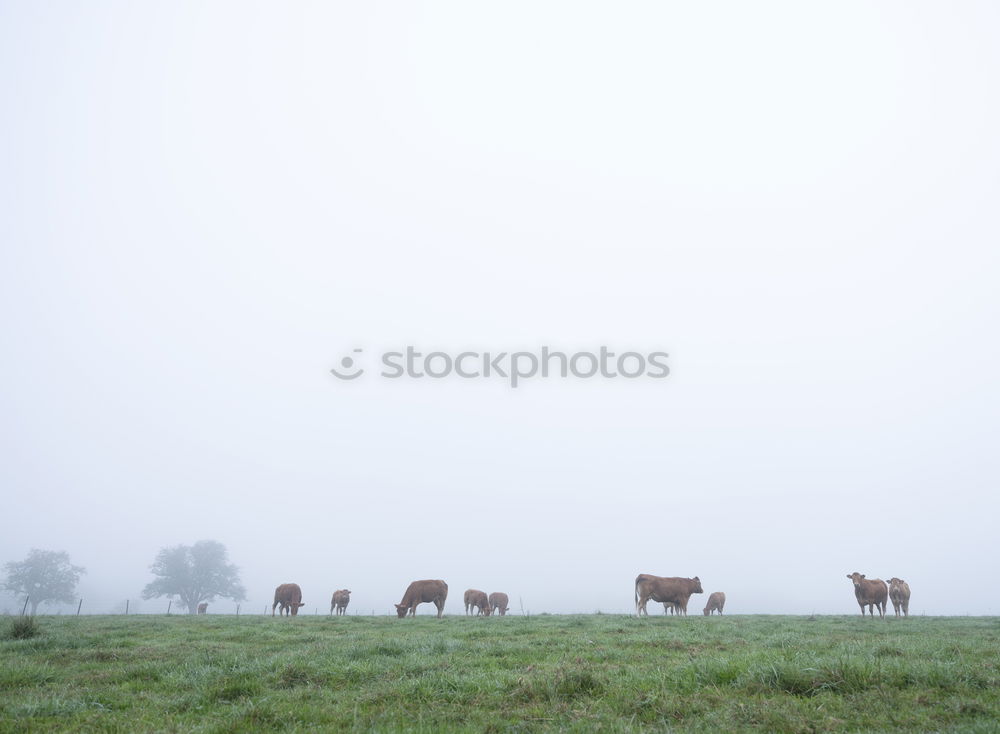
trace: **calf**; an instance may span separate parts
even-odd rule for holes
[[[337,616],[344,615],[350,600],[350,590],[343,589],[341,590],[337,590],[333,593],[331,601],[331,613],[332,615],[336,609]]]
[[[509,598],[507,594],[502,592],[494,592],[489,595],[488,601],[489,606],[499,614],[499,616],[505,616],[507,611],[509,610],[508,604]]]
[[[723,615],[723,610],[726,600],[725,592],[712,592],[709,597],[706,606],[703,611],[705,616],[709,616],[713,611],[717,611],[719,615]]]
[[[198,604],[197,609],[197,614],[206,614],[208,605],[206,601]]]
[[[894,577],[889,580],[889,587],[888,594],[894,608],[895,616],[899,617],[901,614],[908,617],[908,608],[910,597],[910,589],[908,584],[904,580]]]
[[[873,607],[878,608],[882,619],[885,615],[886,603],[888,592],[886,583],[880,579],[869,580],[862,574],[855,572],[846,576],[853,581],[857,601],[861,609],[862,616],[865,616],[865,608],[867,604],[870,615],[874,617]]]
[[[464,600],[466,615],[470,614],[470,610],[479,610],[474,614],[478,615],[489,616],[491,612],[491,607],[486,593],[482,591],[474,589],[468,589],[464,594]]]

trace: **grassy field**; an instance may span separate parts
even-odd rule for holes
[[[741,616],[637,619],[613,615],[464,618],[299,617],[294,619],[210,616],[39,617],[40,635],[28,640],[7,639],[12,619],[0,619],[0,731],[232,732],[241,731],[566,731],[959,732],[1000,732],[1000,618],[914,618],[884,622],[848,617]]]

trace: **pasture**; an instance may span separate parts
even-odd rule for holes
[[[764,732],[996,732],[1000,723],[1000,618],[921,618],[882,621],[852,617],[735,616],[674,618],[603,615],[472,618],[457,615],[438,620],[425,614],[406,620],[384,617],[125,616],[39,617],[40,635],[26,640],[7,639],[12,618],[0,619],[0,731],[216,732],[287,731],[641,732],[645,731]]]

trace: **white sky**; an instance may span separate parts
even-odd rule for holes
[[[997,493],[1000,135],[1000,6],[992,2],[662,3],[83,3],[8,1],[0,5],[0,481],[4,498],[0,562],[22,558],[31,547],[63,549],[89,570],[81,589],[93,612],[138,596],[159,547],[210,538],[223,542],[242,569],[252,608],[264,607],[279,582],[298,581],[310,613],[340,587],[353,589],[352,610],[387,612],[412,578],[445,578],[457,614],[465,587],[504,591],[533,612],[629,611],[635,574],[700,575],[707,592],[725,590],[731,613],[857,613],[848,572],[909,580],[916,614],[1000,614],[996,541]],[[667,350],[673,374],[667,380],[533,380],[514,391],[497,381],[334,380],[327,370],[357,347],[371,355],[412,344],[427,350]]]

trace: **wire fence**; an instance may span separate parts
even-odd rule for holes
[[[34,612],[34,616],[107,616],[111,615],[132,616],[140,615],[181,616],[199,615],[236,616],[279,616],[279,611],[273,604],[260,601],[233,602],[229,600],[217,600],[206,604],[203,610],[197,608],[192,612],[186,604],[177,600],[168,598],[147,600],[135,597],[113,598],[97,596],[82,596],[70,603],[40,603]],[[11,616],[32,614],[31,598],[26,596],[8,597],[0,601],[0,616]],[[352,605],[345,610],[345,616],[381,616],[398,617],[395,606],[382,609]],[[297,616],[339,616],[329,607],[314,606],[297,609]],[[436,611],[431,604],[423,614],[435,615]],[[525,611],[522,604],[519,616],[531,616],[530,611]],[[459,609],[452,614],[462,614]],[[514,616],[511,609],[507,616]]]
[[[193,613],[184,602],[171,599],[144,600],[140,598],[113,599],[105,597],[80,597],[72,603],[40,603],[34,615],[39,616],[155,615],[170,616],[210,615],[225,616],[278,616],[279,610],[272,603],[252,602],[232,602],[228,600],[219,600],[205,604],[204,608],[196,608]],[[0,602],[0,615],[5,616],[32,614],[30,597],[19,597],[14,601]],[[394,608],[385,611],[358,607],[345,609],[345,616],[397,616]],[[296,616],[338,616],[328,608],[315,606],[298,609]]]

